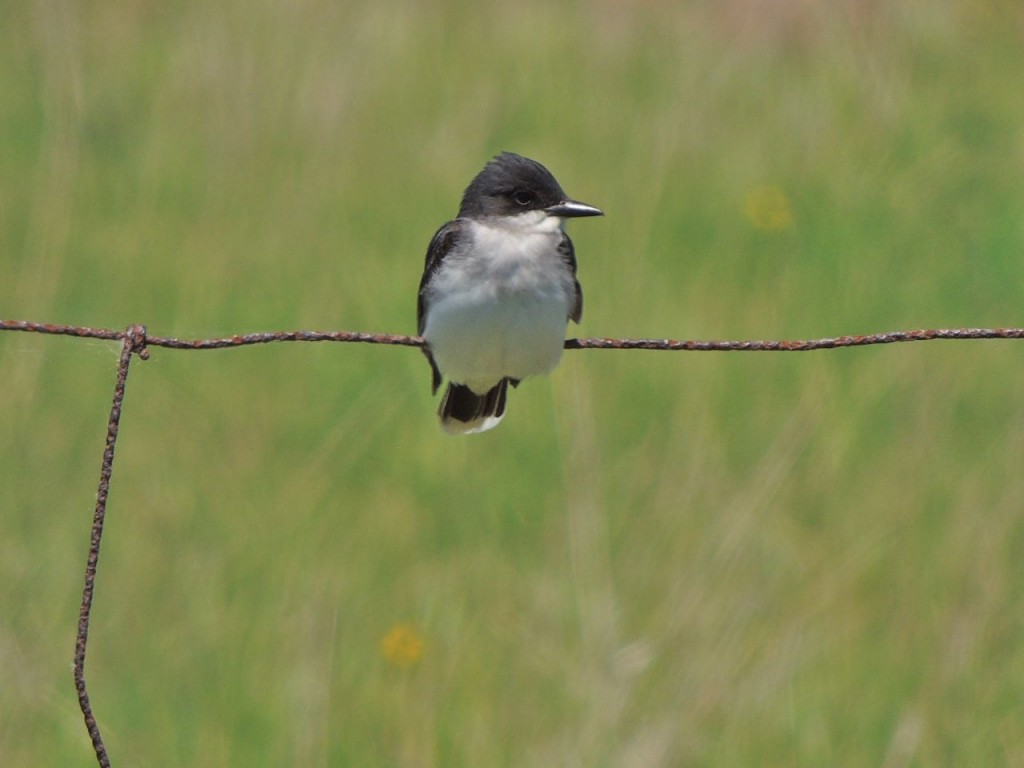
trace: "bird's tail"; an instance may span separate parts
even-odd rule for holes
[[[464,385],[449,382],[438,412],[442,428],[450,434],[466,434],[482,432],[497,426],[504,414],[509,379],[503,378],[485,394],[479,395]]]

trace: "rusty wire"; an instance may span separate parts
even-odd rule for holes
[[[110,762],[88,695],[84,673],[89,629],[97,568],[122,407],[132,355],[148,360],[150,347],[191,350],[220,349],[279,342],[344,342],[423,347],[424,340],[417,336],[344,331],[324,332],[301,330],[242,334],[209,339],[186,339],[148,335],[144,325],[132,325],[123,330],[23,321],[0,320],[0,331],[17,331],[122,342],[93,518],[76,636],[73,677],[79,703],[98,763],[103,768],[109,768]],[[669,351],[731,351],[792,352],[935,340],[1004,339],[1024,339],[1024,328],[960,328],[901,331],[800,340],[730,340],[714,341],[659,339],[577,338],[565,340],[565,349],[635,349]]]
[[[565,340],[565,349],[639,349],[659,351],[804,351],[934,340],[1002,339],[1024,339],[1024,328],[956,328],[952,329],[924,329],[796,340],[687,340],[665,339],[574,338]],[[419,336],[362,332],[297,330],[240,334],[217,338],[191,339],[146,335],[144,326],[132,325],[125,331],[101,328],[20,321],[0,320],[0,331],[19,331],[109,340],[123,340],[134,329],[143,328],[143,334],[138,352],[152,346],[176,349],[218,349],[279,342],[342,342],[421,347],[425,343]]]
[[[112,404],[108,424],[93,519],[77,628],[73,670],[73,677],[79,703],[98,763],[103,768],[109,768],[110,762],[91,705],[84,676],[88,636],[95,581],[117,438],[129,367],[133,354],[137,354],[143,359],[149,357],[144,345],[146,333],[144,326],[134,325],[122,332],[123,340]]]

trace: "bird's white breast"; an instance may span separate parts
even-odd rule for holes
[[[505,377],[522,378],[551,371],[560,359],[569,312],[574,298],[574,279],[556,248],[561,236],[559,219],[542,216],[521,216],[508,227],[476,224],[471,245],[448,256],[429,286],[429,307],[423,334],[441,371],[452,380],[466,385],[481,394]]]

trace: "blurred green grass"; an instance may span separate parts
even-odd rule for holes
[[[132,367],[110,503],[87,670],[92,698],[116,765],[1011,765],[1024,763],[1024,564],[1024,490],[1020,352],[1013,343],[936,343],[794,356],[570,352],[554,376],[518,389],[503,427],[478,439],[451,440],[436,428],[423,359],[409,350],[302,344],[195,354],[160,350]],[[143,321],[153,333],[192,336],[297,327],[409,332],[425,244],[485,159],[505,148],[546,162],[571,194],[605,208],[607,218],[573,226],[587,306],[580,335],[779,338],[956,325],[1020,325],[1024,272],[1024,104],[1019,97],[1023,14],[1013,2],[832,3],[728,1],[720,3],[328,4],[3,3],[0,12],[0,316],[116,327]],[[69,671],[89,523],[117,354],[116,344],[0,334],[0,751],[7,765],[90,765]],[[791,221],[779,230],[757,226],[750,196],[766,186],[781,190]],[[397,626],[423,641],[421,658],[401,664],[380,643]]]

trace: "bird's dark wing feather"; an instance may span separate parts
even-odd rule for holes
[[[428,247],[425,259],[425,264],[419,287],[417,313],[417,333],[422,334],[425,326],[426,300],[426,288],[433,276],[440,267],[444,259],[459,243],[465,236],[464,222],[458,218],[446,223],[440,227],[433,237]]]
[[[441,226],[432,238],[426,253],[424,270],[419,287],[417,307],[417,333],[422,335],[425,327],[427,306],[426,289],[430,281],[441,265],[445,257],[454,250],[465,235],[465,228],[462,220],[456,219]],[[428,347],[424,346],[422,350],[432,369],[432,393],[436,392],[442,381],[442,376]]]
[[[583,298],[581,286],[576,278],[577,269],[577,265],[573,243],[567,234],[563,233],[562,238],[558,246],[558,250],[568,268],[573,278],[574,286],[574,297],[572,307],[569,316],[574,322],[579,323],[582,316]]]

